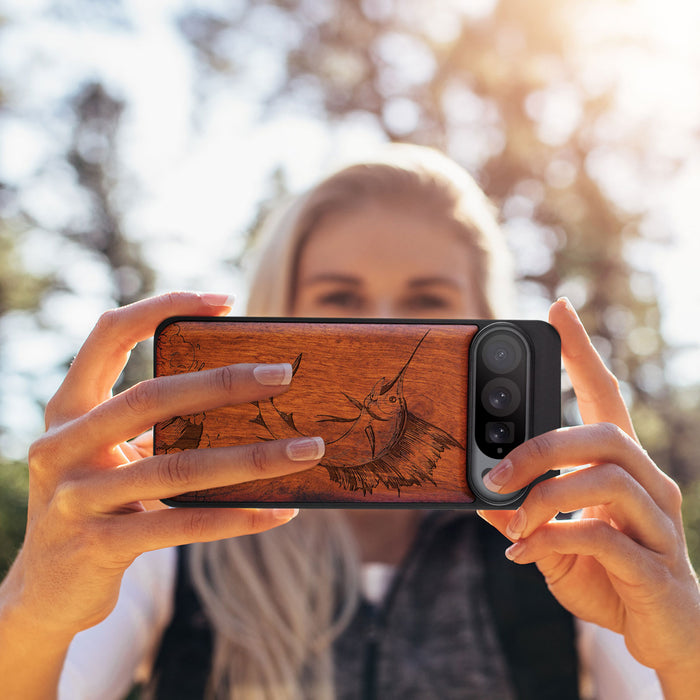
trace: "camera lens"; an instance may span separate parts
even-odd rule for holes
[[[481,399],[483,407],[491,414],[500,417],[506,416],[516,411],[520,404],[521,400],[521,393],[516,383],[506,377],[501,378],[495,378],[486,383],[481,393]]]
[[[510,372],[516,368],[520,362],[522,357],[522,350],[519,342],[513,337],[500,332],[486,341],[482,353],[483,361],[490,370],[496,373],[502,374]]]
[[[503,444],[512,443],[514,439],[514,424],[511,422],[488,422],[486,425],[486,438],[487,442],[492,443]]]
[[[489,394],[489,402],[492,407],[497,410],[502,410],[510,405],[512,397],[510,392],[505,387],[498,387]]]

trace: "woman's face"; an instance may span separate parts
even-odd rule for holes
[[[485,316],[474,287],[473,262],[467,244],[445,223],[434,223],[427,214],[418,214],[409,206],[371,204],[357,211],[326,215],[311,234],[300,255],[295,301],[292,311],[294,315],[315,317],[448,318],[477,318]]]

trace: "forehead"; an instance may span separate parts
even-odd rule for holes
[[[334,212],[323,217],[310,234],[300,253],[299,264],[299,281],[303,283],[305,276],[334,271],[351,271],[355,273],[432,276],[437,274],[469,276],[469,261],[471,254],[468,244],[454,223],[432,216],[416,207],[384,204],[371,204],[352,211]]]

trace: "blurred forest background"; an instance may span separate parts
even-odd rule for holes
[[[130,2],[126,0],[34,0],[0,5],[0,571],[12,560],[24,531],[27,445],[42,430],[41,411],[100,311],[171,287],[242,292],[241,259],[263,213],[283,194],[311,183],[333,163],[386,140],[406,141],[440,147],[468,168],[497,205],[517,260],[523,316],[544,316],[548,301],[566,293],[576,305],[600,352],[621,381],[641,440],[658,464],[682,485],[689,545],[697,568],[700,563],[700,354],[697,222],[693,219],[700,187],[700,50],[697,46],[700,13],[684,14],[695,3],[618,0],[227,0]],[[150,347],[134,351],[121,385],[150,376]],[[576,409],[570,397],[565,402],[565,421],[577,421]]]

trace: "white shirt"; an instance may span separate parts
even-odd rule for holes
[[[112,613],[101,623],[76,635],[69,650],[59,685],[59,700],[119,700],[127,694],[134,682],[147,677],[163,633],[172,617],[177,561],[175,548],[144,553],[125,572],[118,601]],[[577,645],[582,668],[582,678],[589,680],[593,687],[584,689],[587,696],[602,700],[663,700],[663,695],[655,672],[636,661],[629,653],[622,636],[593,624],[577,620]],[[365,564],[362,571],[363,591],[368,600],[378,603],[382,600],[391,582],[396,568],[383,564]]]

